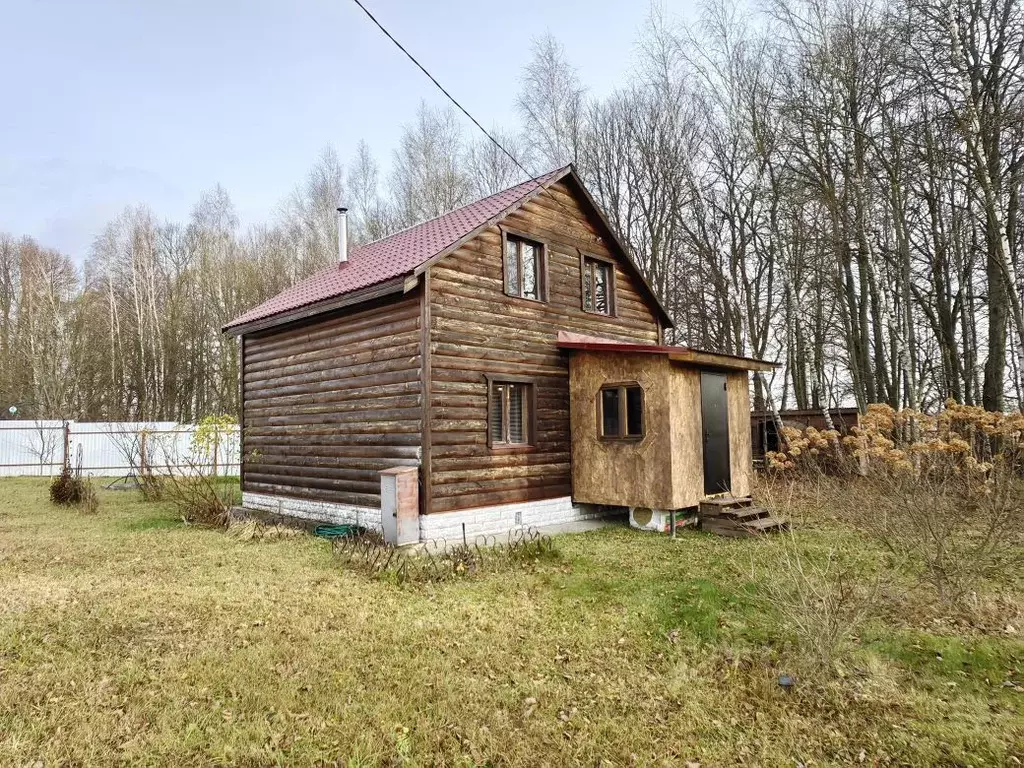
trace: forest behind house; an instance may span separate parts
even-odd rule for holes
[[[1024,14],[1020,0],[768,0],[756,9],[712,0],[692,28],[655,9],[639,36],[628,84],[604,97],[593,96],[554,36],[539,37],[519,83],[518,124],[491,131],[532,175],[572,161],[677,322],[667,341],[780,361],[769,383],[778,408],[879,403],[930,410],[948,398],[998,411],[1024,408],[1024,234],[1020,206],[1024,161]],[[241,228],[228,191],[217,184],[196,203],[187,222],[166,221],[143,203],[126,209],[101,230],[86,254],[63,254],[18,234],[0,235],[0,406],[17,405],[20,418],[194,421],[208,415],[238,411],[238,340],[219,333],[222,324],[336,258],[335,207],[348,203],[354,243],[372,240],[518,182],[526,175],[509,157],[440,102],[419,104],[384,164],[364,141],[354,148],[327,148],[269,222]],[[755,380],[755,408],[764,406],[763,384]]]

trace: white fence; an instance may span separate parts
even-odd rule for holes
[[[199,468],[218,475],[237,475],[239,470],[239,428],[213,432],[202,446],[192,439],[197,426],[163,422],[91,423],[69,421],[0,421],[0,476],[51,476],[59,473],[66,462],[73,468],[81,466],[83,473],[96,476],[119,476],[137,473],[141,467],[149,467],[159,472],[191,473]]]

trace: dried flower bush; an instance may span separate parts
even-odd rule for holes
[[[934,415],[912,410],[897,411],[885,405],[872,405],[848,436],[812,429],[786,431],[787,449],[767,455],[770,472],[807,478],[827,475],[845,484],[859,484],[864,494],[848,494],[843,517],[874,537],[901,560],[913,565],[945,607],[962,606],[983,579],[1006,580],[1024,563],[1024,414],[995,413],[949,401],[943,410]]]
[[[1024,475],[1024,413],[992,413],[977,406],[967,406],[948,400],[943,409],[934,415],[911,409],[897,411],[886,404],[872,404],[846,437],[833,430],[820,431],[812,427],[802,430],[783,428],[787,445],[785,450],[767,453],[767,467],[774,471],[797,470],[801,471],[820,470],[835,474],[856,473],[869,476],[874,468],[917,474],[921,469],[920,457],[929,454],[939,454],[956,458],[964,470],[987,472],[995,460],[1001,460],[1009,471]]]

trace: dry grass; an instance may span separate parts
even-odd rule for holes
[[[944,624],[927,627],[876,616],[863,626],[838,678],[802,680],[787,694],[775,681],[797,661],[800,648],[779,617],[764,611],[750,570],[766,575],[784,551],[774,541],[731,541],[693,532],[675,540],[616,529],[562,538],[559,561],[438,586],[401,587],[340,568],[327,543],[308,537],[248,540],[181,524],[168,505],[141,503],[133,493],[103,493],[99,514],[87,517],[48,504],[44,481],[1,481],[0,495],[0,762],[7,764],[154,765],[679,765],[690,759],[706,765],[865,764],[1004,764],[1024,753],[1024,694],[1019,689],[1024,658],[1021,636]],[[826,522],[795,537],[808,553],[836,549],[844,565],[860,564],[869,582],[885,560],[851,531]]]

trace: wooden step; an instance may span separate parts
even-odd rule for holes
[[[781,521],[769,516],[763,518],[741,523],[741,527],[753,533],[759,533],[780,532],[788,530],[788,522]]]
[[[770,516],[770,512],[762,507],[756,507],[750,506],[724,510],[719,513],[717,517],[738,521],[751,521]]]
[[[699,525],[702,530],[719,535],[739,538],[784,531],[789,529],[789,524],[772,517],[771,513],[763,507],[754,505],[753,499],[749,496],[743,497],[720,496],[706,499],[699,504]]]
[[[740,526],[732,524],[716,524],[706,521],[702,521],[700,527],[703,531],[717,535],[736,538],[744,538],[754,536],[752,532],[746,530]]]
[[[723,498],[709,499],[700,502],[699,507],[699,514],[706,516],[718,516],[749,507],[753,504],[753,500],[749,497],[736,498],[734,497],[721,497]]]
[[[742,506],[749,506],[753,501],[751,497],[734,497],[724,496],[722,497],[715,497],[706,499],[700,502],[700,506],[715,506],[719,507]]]

